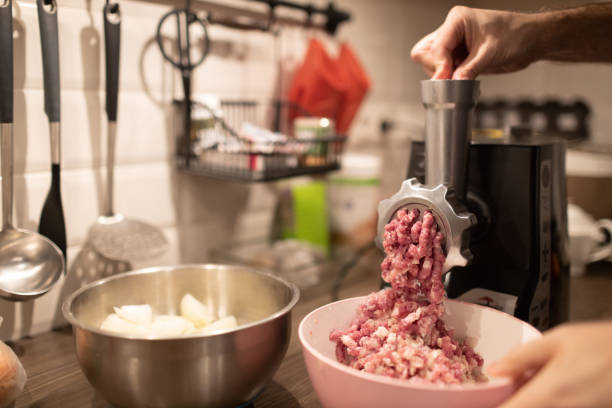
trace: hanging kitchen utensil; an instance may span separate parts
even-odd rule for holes
[[[47,292],[59,279],[65,267],[64,259],[59,248],[45,237],[36,233],[15,228],[12,224],[13,168],[12,146],[13,136],[12,130],[13,114],[13,40],[12,17],[12,0],[4,1],[0,5],[0,155],[2,182],[2,207],[3,225],[0,234],[0,297],[15,301],[31,300]]]
[[[116,128],[118,98],[121,14],[117,3],[107,2],[103,10],[104,20],[106,75],[106,110],[108,119],[107,152],[107,185],[106,208],[104,214],[98,217],[97,222],[89,229],[89,241],[98,253],[111,260],[134,261],[149,259],[158,256],[167,250],[168,243],[162,232],[157,228],[141,221],[127,218],[120,214],[114,212],[113,200]]]
[[[285,71],[284,70],[284,59],[282,43],[282,31],[278,29],[274,31],[274,58],[277,71],[275,99],[273,101],[273,107],[272,128],[273,132],[290,134],[287,124],[286,115],[282,115],[288,111],[282,109],[287,102],[283,99],[285,95],[284,84]],[[272,8],[271,10],[271,21],[272,19]]]
[[[207,24],[194,13],[189,10],[189,1],[187,1],[184,9],[174,9],[163,16],[160,20],[157,30],[157,42],[163,57],[175,67],[181,71],[182,80],[184,95],[184,146],[188,149],[191,130],[191,109],[192,105],[191,96],[191,71],[203,62],[209,52],[210,46],[210,42],[207,29]],[[164,23],[172,17],[175,17],[177,34],[176,43],[176,57],[166,50],[162,36]],[[203,30],[202,47],[200,56],[193,63],[191,58],[192,42],[190,32],[190,27],[193,23],[197,25]],[[189,160],[189,154],[186,154],[186,159]]]
[[[61,153],[60,132],[60,91],[57,5],[56,1],[37,0],[38,15],[40,32],[43,67],[44,93],[44,100],[45,112],[49,121],[50,142],[51,150],[51,172],[52,176],[50,188],[41,212],[38,231],[56,244],[62,252],[65,260],[67,246],[65,224],[61,199],[60,166]]]

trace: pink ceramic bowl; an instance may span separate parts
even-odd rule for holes
[[[336,361],[335,354],[335,344],[328,340],[329,333],[336,328],[347,328],[354,316],[357,308],[364,298],[360,297],[335,302],[316,309],[303,319],[299,327],[299,335],[309,376],[322,405],[326,408],[384,408],[413,407],[424,408],[439,407],[476,408],[495,407],[510,396],[516,387],[509,379],[501,378],[492,379],[486,383],[459,385],[416,385],[400,380],[354,370]],[[499,359],[516,346],[541,336],[540,332],[528,324],[510,315],[491,308],[453,300],[446,300],[445,322],[456,329],[456,336],[475,338],[475,349],[484,359],[485,373],[487,365]]]

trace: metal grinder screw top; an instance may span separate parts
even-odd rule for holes
[[[443,272],[447,272],[453,267],[466,265],[471,259],[466,230],[476,224],[476,217],[467,211],[465,204],[467,192],[467,175],[468,155],[471,131],[472,112],[479,94],[479,80],[425,80],[421,82],[423,103],[426,111],[425,129],[426,169],[426,184],[422,185],[414,178],[404,181],[399,191],[391,197],[380,202],[378,209],[378,232],[377,239],[380,245],[384,237],[384,227],[401,208],[416,208],[421,211],[430,210],[445,237],[444,247],[446,256]]]

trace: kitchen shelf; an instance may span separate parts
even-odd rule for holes
[[[185,137],[185,133],[183,129],[184,101],[174,101],[176,122],[175,128],[176,142],[176,166],[182,172],[219,179],[246,182],[266,182],[299,176],[323,174],[339,169],[344,145],[346,138],[342,136],[320,136],[306,139],[286,136],[266,131],[268,136],[281,139],[249,139],[243,134],[239,133],[243,124],[259,125],[258,130],[273,127],[278,132],[284,128],[284,135],[290,133],[288,123],[281,124],[281,118],[287,118],[277,108],[296,109],[295,104],[274,102],[268,107],[274,117],[272,126],[265,126],[260,119],[266,116],[260,109],[265,108],[255,101],[222,101],[220,107],[222,116],[218,116],[213,109],[202,103],[193,101],[192,105],[209,112],[209,116],[202,120],[197,120],[192,113],[192,127],[189,137]],[[298,112],[305,113],[298,108]]]
[[[277,170],[273,169],[265,171],[251,171],[244,169],[227,169],[222,166],[207,165],[205,164],[192,162],[188,165],[183,161],[179,159],[177,163],[178,168],[181,172],[192,175],[203,176],[220,180],[229,181],[256,182],[269,182],[298,176],[321,175],[339,169],[340,165],[336,163],[329,165],[315,167],[311,169],[293,169],[295,170],[281,169]]]

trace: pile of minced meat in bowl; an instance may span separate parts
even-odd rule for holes
[[[536,329],[506,313],[482,306],[446,299],[442,282],[442,267],[445,260],[444,237],[430,211],[402,209],[386,227],[383,242],[386,257],[381,265],[382,278],[392,286],[364,297],[341,300],[316,309],[303,319],[298,330],[309,377],[324,408],[395,407],[495,407],[510,396],[516,387],[507,379],[489,379],[486,375],[486,366],[500,358],[518,345],[540,336]]]

